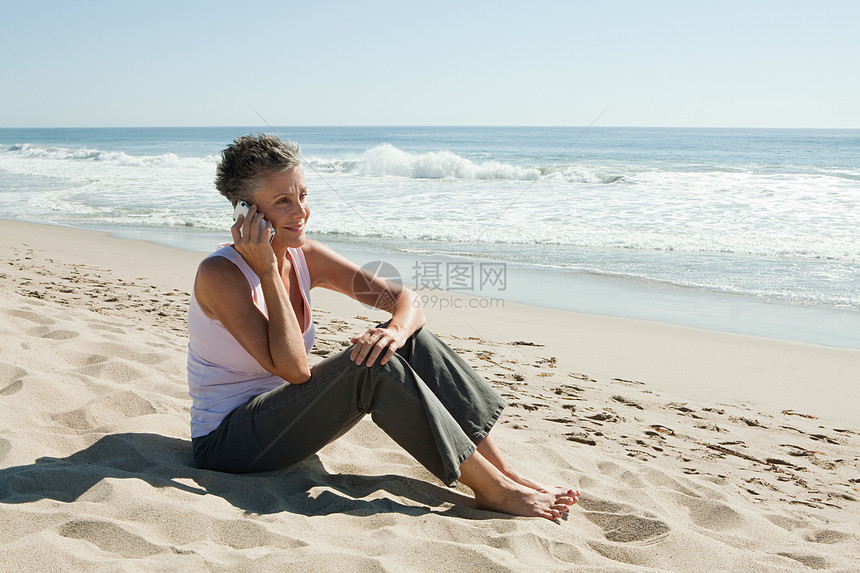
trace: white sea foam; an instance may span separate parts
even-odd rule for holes
[[[838,175],[707,171],[641,170],[622,177],[587,166],[557,166],[540,175],[539,169],[507,165],[494,161],[477,163],[447,151],[410,154],[388,144],[376,146],[354,159],[311,159],[314,170],[305,170],[315,202],[313,228],[320,232],[462,243],[567,245],[572,247],[696,253],[724,253],[800,259],[826,259],[860,263],[857,224],[860,219],[860,189],[853,180]],[[11,173],[56,177],[70,182],[65,187],[28,198],[30,208],[68,217],[102,215],[106,222],[146,221],[220,229],[228,222],[224,200],[212,188],[216,157],[180,157],[172,153],[152,155],[19,144],[0,152],[0,168]]]
[[[313,169],[325,173],[337,173],[369,177],[399,177],[419,179],[505,180],[512,181],[532,181],[543,180],[573,183],[587,183],[604,184],[620,182],[625,179],[623,175],[599,170],[591,170],[580,167],[528,166],[513,165],[493,160],[485,161],[474,161],[449,151],[438,151],[416,154],[407,152],[389,144],[383,144],[374,147],[353,159],[333,159],[311,158],[309,162]]]
[[[779,177],[749,173],[720,173],[653,172],[631,176],[624,185],[572,184],[556,180],[500,184],[476,182],[374,184],[370,189],[366,183],[341,177],[332,180],[342,191],[337,196],[318,183],[314,185],[319,208],[334,215],[315,222],[317,230],[361,236],[387,236],[406,239],[481,243],[566,245],[576,247],[699,253],[723,253],[784,258],[837,260],[860,263],[860,243],[856,223],[860,218],[860,190],[844,179],[806,175]],[[352,208],[343,208],[345,199]]]
[[[380,241],[392,247],[432,244],[434,250],[450,248],[525,263],[785,300],[860,306],[860,293],[857,288],[860,260],[860,170],[849,168],[758,167],[741,164],[686,163],[672,167],[657,161],[632,163],[615,160],[559,161],[541,165],[536,155],[509,153],[504,162],[491,154],[469,154],[437,149],[411,153],[390,144],[372,144],[362,151],[311,156],[305,174],[311,191],[312,211],[309,232]],[[230,224],[230,205],[212,188],[217,156],[184,157],[169,151],[154,154],[17,143],[0,148],[0,175],[32,182],[2,188],[3,200],[15,204],[16,216],[73,225],[116,227],[126,225],[168,232],[176,228],[226,232]]]
[[[90,149],[74,149],[59,147],[45,147],[26,144],[14,144],[6,147],[7,153],[13,156],[51,160],[68,161],[88,161],[136,167],[182,167],[199,166],[210,168],[217,163],[218,158],[214,156],[200,157],[180,157],[173,153],[154,155],[132,156],[120,151],[106,151]],[[14,163],[4,163],[4,169],[14,165]]]
[[[514,181],[535,181],[540,179],[573,183],[613,183],[624,180],[623,175],[570,167],[559,168],[511,165],[497,161],[476,162],[449,151],[439,151],[416,154],[406,152],[388,144],[382,144],[368,150],[356,158],[348,159],[307,158],[312,170],[324,173],[337,173],[363,177],[400,177],[418,179],[505,180]],[[94,162],[132,167],[155,167],[212,169],[220,159],[216,156],[196,157],[180,157],[173,153],[153,155],[129,155],[124,152],[39,146],[27,144],[6,145],[7,159],[3,168],[14,171],[17,163],[7,160],[12,157],[64,161]],[[39,167],[50,170],[50,164],[44,163]]]

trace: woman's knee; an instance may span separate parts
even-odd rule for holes
[[[407,372],[411,369],[407,359],[395,352],[384,365],[378,360],[374,362],[371,366],[364,366],[372,371],[392,378],[399,379],[406,377]]]
[[[441,344],[445,344],[432,332],[425,327],[422,327],[413,334],[414,343],[419,346],[428,347],[436,347]]]
[[[396,386],[405,390],[411,394],[418,396],[417,383],[417,376],[405,358],[395,353],[385,364],[381,364],[377,361],[370,367],[365,366],[370,372],[370,376],[375,382],[374,386]]]

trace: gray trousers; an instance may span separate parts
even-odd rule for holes
[[[506,404],[500,394],[447,345],[425,329],[421,329],[383,366],[357,365],[349,359],[350,348],[324,360],[312,368],[310,381],[299,385],[287,384],[255,397],[229,414],[215,430],[192,441],[196,464],[202,468],[233,473],[260,472],[288,467],[310,456],[357,424],[366,414],[395,441],[447,485],[452,485],[460,475],[459,466],[488,434]]]

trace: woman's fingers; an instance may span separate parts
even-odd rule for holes
[[[369,367],[373,365],[381,356],[380,364],[385,364],[391,357],[398,348],[395,337],[384,329],[375,329],[370,329],[361,336],[351,338],[351,341],[354,345],[350,355],[350,360],[358,364],[364,364]]]
[[[260,215],[255,204],[250,207],[250,208],[243,224],[243,237],[250,242],[258,242],[259,236],[259,223]],[[254,229],[258,229],[255,234]]]
[[[270,222],[264,219],[264,214],[258,212],[253,218],[249,225],[250,229],[249,232],[255,243],[256,242],[262,242],[268,245],[269,231]]]
[[[366,339],[365,341],[366,332],[363,336],[355,337],[351,338],[351,341],[354,345],[351,351],[350,356],[350,360],[356,363],[356,364],[360,364],[367,352],[365,349]]]
[[[391,358],[395,353],[397,349],[394,343],[388,345],[386,350],[380,361],[380,365],[385,365]]]
[[[240,229],[242,224],[243,217],[240,215],[236,221],[231,228],[231,233],[234,244],[239,242],[239,240],[241,237],[240,233]]]
[[[231,227],[231,233],[234,243],[238,243],[243,235],[242,229],[245,222],[247,218],[243,215],[239,215]]]
[[[351,360],[360,365],[368,358],[367,366],[371,366],[373,362],[368,357],[369,353],[374,360],[375,358],[372,353],[377,344],[382,339],[383,334],[376,329],[371,329],[366,332],[356,340],[353,341],[355,345],[350,356]]]
[[[268,242],[269,232],[268,228],[270,223],[264,219],[264,214],[258,211],[256,205],[252,205],[246,215],[240,215],[234,224],[231,228],[231,233],[234,240],[234,244],[241,243],[247,244],[261,242],[264,235],[267,243]]]
[[[376,343],[372,345],[371,350],[366,363],[366,366],[372,366],[376,361],[381,353],[393,344],[393,338],[389,336],[384,335],[377,339]]]
[[[234,246],[255,273],[259,275],[269,266],[277,263],[269,241],[269,223],[264,220],[264,214],[257,211],[256,205],[252,205],[247,214],[239,216],[231,228],[231,232]]]

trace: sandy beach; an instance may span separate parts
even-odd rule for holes
[[[502,308],[428,309],[429,328],[456,349],[504,395],[509,404],[493,433],[513,461],[536,480],[580,488],[583,498],[563,522],[513,517],[471,508],[466,487],[446,488],[368,420],[297,467],[277,472],[239,476],[196,469],[191,456],[185,361],[185,315],[196,266],[204,255],[68,228],[2,221],[0,234],[0,571],[43,571],[751,571],[860,571],[860,352],[507,304]],[[385,315],[318,288],[313,292],[317,339],[312,355],[314,362],[347,346],[349,337]]]

